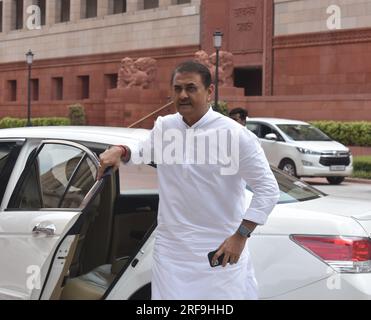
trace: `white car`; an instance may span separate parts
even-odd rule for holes
[[[279,168],[291,175],[299,177],[326,177],[330,184],[340,184],[346,177],[351,175],[353,171],[352,156],[348,148],[338,142],[333,140],[317,128],[305,122],[292,120],[273,118],[248,118],[246,127],[259,137],[263,149],[271,165]]]
[[[122,165],[116,173],[108,171],[102,180],[95,181],[98,164],[97,155],[110,145],[125,144],[135,148],[141,138],[148,134],[148,130],[94,127],[33,127],[35,128],[0,129],[0,299],[150,299],[151,265],[158,200],[156,169],[153,165]],[[330,197],[291,176],[274,169],[281,191],[279,203],[272,212],[266,225],[258,227],[248,242],[259,285],[260,299],[371,299],[371,202]],[[205,251],[205,265],[209,262]]]

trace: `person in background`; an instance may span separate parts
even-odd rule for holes
[[[246,119],[248,115],[248,111],[242,108],[233,108],[229,113],[229,117],[241,124],[241,125],[246,126]]]

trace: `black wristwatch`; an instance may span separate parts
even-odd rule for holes
[[[237,233],[246,238],[249,238],[251,236],[252,232],[252,230],[251,230],[244,225],[242,223],[237,230]]]

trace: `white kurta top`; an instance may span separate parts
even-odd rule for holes
[[[152,140],[159,127],[164,133],[168,129],[175,129],[185,140],[187,132],[193,129],[200,129],[198,135],[232,129],[238,136],[238,171],[234,174],[221,174],[221,164],[195,164],[185,152],[181,152],[179,164],[158,163],[157,167],[159,183],[159,199],[158,224],[153,258],[152,279],[152,299],[257,299],[257,287],[252,266],[246,246],[237,264],[211,268],[206,255],[220,246],[224,240],[234,234],[243,218],[263,225],[278,199],[278,186],[256,136],[236,122],[210,109],[197,123],[190,127],[186,124],[179,113],[158,118],[152,133]],[[245,191],[246,183],[254,194],[248,209]],[[160,146],[155,144],[154,148],[165,150],[172,142],[168,142]]]

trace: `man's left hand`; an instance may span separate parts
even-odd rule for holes
[[[233,264],[237,263],[244,248],[246,243],[247,238],[244,237],[236,233],[230,237],[226,239],[218,249],[218,251],[217,251],[212,259],[212,263],[216,262],[219,257],[224,253],[224,258],[222,264],[224,268],[228,263]]]

